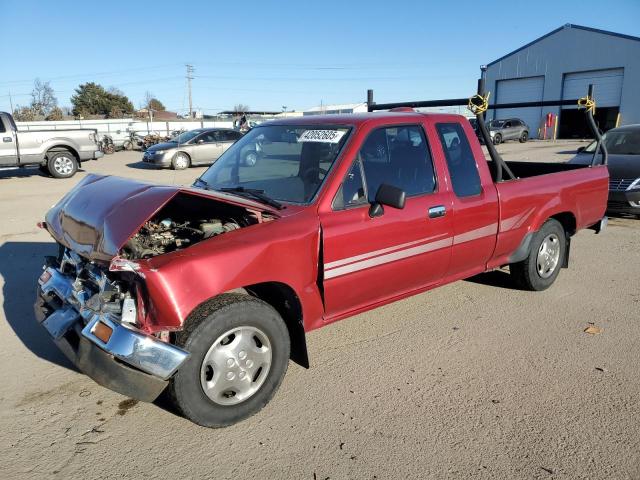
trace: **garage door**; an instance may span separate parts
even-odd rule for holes
[[[544,83],[544,76],[543,76],[516,79],[502,80],[497,81],[496,90],[496,103],[508,103],[523,102],[542,101],[543,97]],[[532,108],[503,109],[495,111],[494,118],[500,119],[513,117],[522,119],[530,128],[530,138],[536,138],[542,114],[542,108],[536,107]]]
[[[616,107],[620,105],[622,87],[624,71],[621,67],[617,69],[612,69],[574,73],[568,73],[564,75],[563,86],[563,99],[577,99],[586,95],[589,84],[594,84],[594,96],[598,107]],[[577,107],[563,107],[563,109],[568,108],[578,108]]]

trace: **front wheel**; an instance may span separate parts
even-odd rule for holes
[[[244,153],[242,157],[244,166],[251,167],[255,166],[257,164],[258,160],[258,152],[255,150],[249,150],[245,152]]]
[[[510,265],[510,272],[519,286],[525,290],[539,291],[547,289],[554,283],[565,260],[566,250],[566,235],[563,227],[556,219],[548,219],[539,230],[534,234],[529,255],[525,260]]]
[[[75,174],[78,168],[78,163],[74,155],[67,151],[61,151],[48,155],[47,168],[50,174],[55,178],[70,178]]]
[[[124,142],[123,146],[124,150],[129,151],[131,151],[133,148],[133,142],[129,140],[128,140]]]
[[[502,135],[500,134],[495,134],[493,140],[493,144],[495,145],[499,145],[501,142],[502,144]]]
[[[261,410],[271,399],[280,385],[288,367],[290,348],[290,341],[287,328],[281,316],[268,304],[251,296],[239,294],[224,294],[198,309],[191,317],[184,331],[177,333],[176,344],[190,352],[190,356],[171,381],[168,393],[174,404],[183,415],[195,423],[207,427],[221,427],[231,425],[247,418]]]
[[[190,158],[184,153],[177,153],[174,157],[172,161],[172,168],[175,170],[184,170],[190,166]]]

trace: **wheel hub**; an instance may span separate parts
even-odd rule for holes
[[[536,262],[538,274],[539,274],[541,278],[549,278],[554,272],[559,262],[560,254],[560,244],[558,236],[552,233],[546,236],[542,242],[539,248]]]
[[[264,382],[270,370],[272,359],[272,351],[270,342],[265,333],[254,327],[244,326],[232,329],[221,335],[212,345],[203,360],[201,368],[201,385],[206,395],[214,402],[221,405],[235,405],[248,399],[258,391]]]
[[[54,162],[54,168],[59,174],[67,175],[71,173],[73,169],[73,163],[70,158],[65,156],[61,156],[56,158]]]

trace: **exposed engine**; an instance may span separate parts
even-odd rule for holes
[[[124,258],[147,258],[185,248],[202,240],[241,228],[249,224],[246,219],[244,221],[213,219],[188,220],[176,222],[170,218],[165,218],[159,221],[153,219],[147,222],[143,226],[129,241],[123,250]]]

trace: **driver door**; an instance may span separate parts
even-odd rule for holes
[[[18,164],[16,141],[16,135],[9,125],[5,125],[6,120],[0,115],[0,166],[13,166]]]
[[[449,264],[451,248],[451,229],[450,192],[439,189],[430,151],[421,125],[404,125],[377,129],[369,135],[335,197],[331,211],[320,214],[323,236],[325,317],[328,321],[439,282],[445,274]],[[403,189],[407,196],[404,209],[396,209],[385,206],[383,215],[371,219],[369,209],[380,183],[387,183]]]
[[[220,136],[221,132],[217,131],[209,131],[203,133],[194,139],[192,159],[192,163],[197,164],[211,164],[224,152],[224,146]]]

